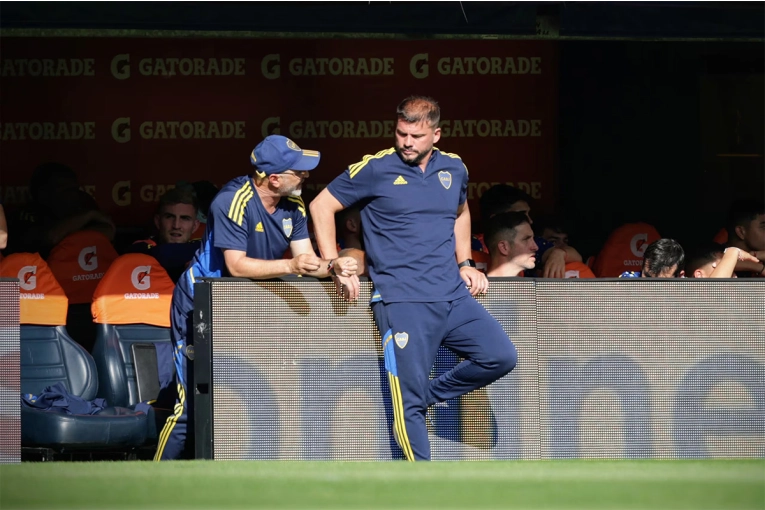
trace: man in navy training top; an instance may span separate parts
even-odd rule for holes
[[[192,326],[194,282],[199,278],[224,277],[241,277],[257,279],[268,279],[294,274],[323,278],[333,274],[348,276],[356,274],[357,262],[352,258],[319,259],[313,250],[307,227],[306,208],[300,196],[302,183],[319,163],[320,155],[317,151],[301,150],[291,139],[272,134],[257,145],[249,157],[254,168],[253,174],[236,178],[226,184],[212,201],[201,246],[176,285],[171,308],[172,353],[159,357],[169,360],[160,366],[160,373],[172,373],[173,362],[178,395],[173,414],[168,419],[160,435],[155,460],[181,459],[184,450],[187,428],[186,376],[187,352],[187,339]],[[282,258],[287,248],[291,249],[292,259]]]
[[[440,138],[440,108],[432,98],[412,96],[398,105],[394,147],[366,156],[332,181],[310,205],[318,247],[324,258],[337,256],[334,216],[338,211],[357,203],[361,210],[367,271],[374,285],[371,303],[374,318],[381,335],[394,412],[394,437],[408,460],[429,460],[431,455],[426,420],[427,408],[433,404],[455,398],[489,384],[510,372],[517,365],[516,349],[500,325],[473,296],[487,291],[488,281],[471,260],[470,215],[466,201],[468,178],[467,168],[457,155],[443,152],[433,146]],[[438,348],[443,344],[465,359],[453,369],[431,381],[429,377]],[[358,298],[358,275],[336,277],[345,299]]]

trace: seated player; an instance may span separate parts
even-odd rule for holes
[[[533,221],[530,216],[532,198],[523,191],[507,184],[496,184],[483,193],[479,203],[482,226],[485,233],[487,227],[487,223],[494,215],[504,212],[522,212],[527,216],[529,224],[533,226]],[[534,239],[538,247],[537,256],[537,267],[524,272],[524,276],[536,276],[548,278],[565,278],[566,264],[570,262],[582,262],[582,257],[574,248],[567,246],[561,248],[540,237]]]
[[[134,253],[143,253],[154,257],[168,273],[173,281],[176,283],[201,244],[199,240],[192,240],[192,235],[199,226],[197,215],[198,209],[195,196],[190,189],[182,188],[174,188],[161,197],[159,206],[154,218],[154,224],[157,230],[157,234],[148,238],[135,242],[127,252]]]
[[[523,271],[533,269],[536,263],[536,253],[538,249],[531,226],[525,213],[521,212],[507,212],[495,215],[488,221],[484,239],[489,248],[491,259],[487,276],[506,277],[512,277],[519,276]]]
[[[683,249],[679,243],[673,239],[662,238],[654,242],[647,247],[645,251],[641,272],[625,272],[620,275],[620,278],[677,278],[684,277],[685,254]]]
[[[697,249],[696,249],[686,265],[686,272],[689,277],[696,278],[736,278],[734,271],[738,263],[742,261],[757,262],[761,262],[750,253],[735,247],[730,247],[726,248],[716,243],[710,243]]]

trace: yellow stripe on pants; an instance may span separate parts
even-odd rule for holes
[[[182,384],[177,384],[177,389],[179,396],[179,402],[174,407],[174,414],[169,417],[168,418],[160,434],[157,450],[154,459],[156,461],[160,461],[165,447],[170,436],[178,420],[184,411],[185,397],[185,390]]]
[[[413,461],[415,460],[406,430],[406,426],[404,416],[404,410],[400,386],[398,377],[389,373],[389,381],[391,392],[394,415],[394,426],[399,445],[408,461]]]

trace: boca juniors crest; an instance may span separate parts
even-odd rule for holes
[[[444,171],[439,171],[438,175],[440,182],[447,190],[451,188],[452,182],[452,176],[450,172]]]
[[[291,237],[291,234],[293,229],[292,218],[286,218],[282,220],[283,225],[283,229],[287,238]]]
[[[394,336],[394,340],[398,347],[402,349],[407,345],[409,339],[407,334],[408,333],[405,332],[401,333],[396,333]]]

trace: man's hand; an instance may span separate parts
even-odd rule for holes
[[[756,262],[761,262],[763,258],[761,258],[755,254],[763,254],[763,252],[749,252],[741,250],[739,254],[739,260],[743,261]]]
[[[304,275],[309,273],[316,272],[321,266],[323,260],[312,253],[303,253],[291,259],[289,263],[291,273],[294,274]]]
[[[352,257],[339,257],[334,260],[333,269],[335,274],[340,277],[348,277],[356,275],[358,271],[358,263],[356,259]],[[358,281],[358,278],[355,279]]]
[[[486,294],[488,287],[488,280],[485,274],[477,269],[469,266],[460,267],[460,275],[473,297],[479,294]]]
[[[360,282],[358,277],[355,274],[349,277],[339,276],[332,277],[335,284],[338,295],[346,301],[351,302],[357,300],[359,296]]]
[[[542,277],[547,278],[564,278],[565,274],[566,257],[566,253],[563,249],[557,248],[551,248],[549,251],[551,252],[544,263],[544,268]]]

